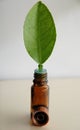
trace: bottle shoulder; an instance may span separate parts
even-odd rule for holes
[[[41,86],[40,86],[36,84],[34,84],[30,87],[32,88],[41,89],[48,89],[49,87],[50,86],[46,84]]]

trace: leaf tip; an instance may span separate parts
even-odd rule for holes
[[[39,6],[40,5],[42,4],[42,1],[39,1],[37,2]]]

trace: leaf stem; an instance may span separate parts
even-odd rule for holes
[[[43,70],[43,65],[41,64],[38,65],[38,70],[41,71]]]

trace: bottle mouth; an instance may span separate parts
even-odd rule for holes
[[[43,109],[41,110],[35,111],[32,116],[33,123],[38,126],[42,126],[47,124],[49,119],[48,112],[47,108],[43,107],[39,109]]]
[[[36,112],[34,116],[34,118],[36,121],[38,125],[45,125],[48,121],[48,115],[44,112]]]
[[[44,72],[38,72],[37,68],[34,73],[34,80],[33,81],[35,85],[35,83],[39,85],[37,86],[42,86],[47,83],[47,71],[45,70],[42,71]]]
[[[46,69],[42,69],[41,71],[37,69],[36,70],[35,68],[34,73],[40,74],[44,74],[48,72],[47,71]]]

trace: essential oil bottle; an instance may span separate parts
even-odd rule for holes
[[[34,125],[38,126],[42,126],[48,123],[49,119],[49,114],[48,110],[49,106],[49,86],[47,84],[47,72],[44,68],[43,71],[40,72],[36,69],[34,73],[34,77],[33,84],[31,88],[31,120]]]

